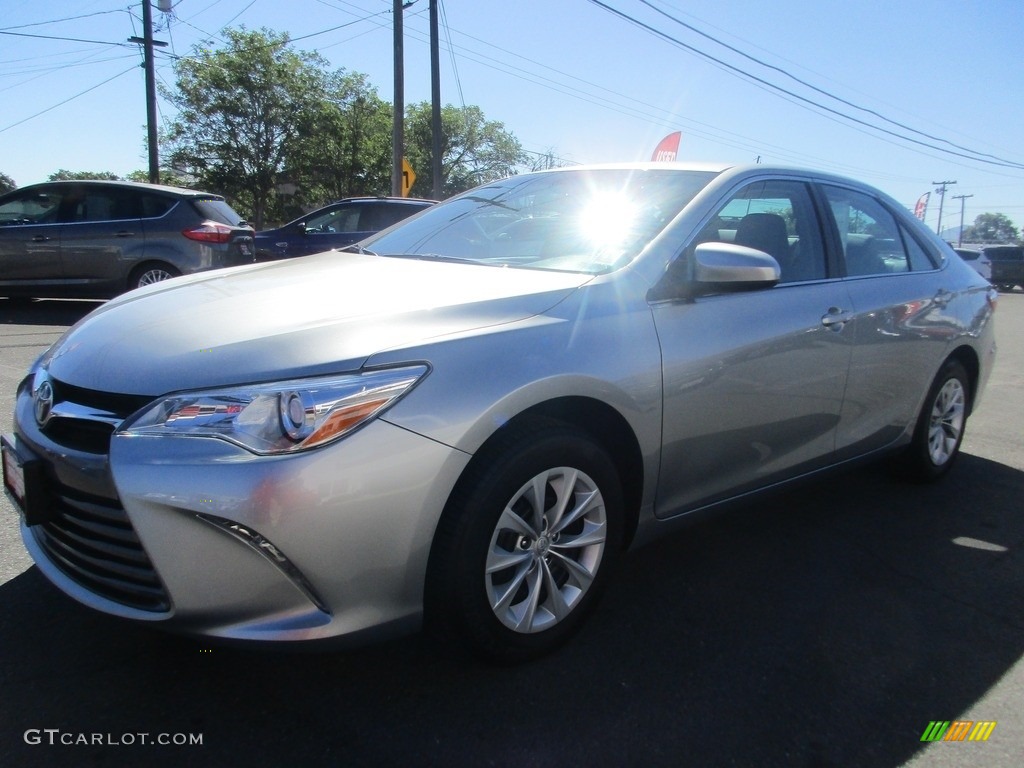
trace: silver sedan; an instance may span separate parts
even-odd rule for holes
[[[18,392],[14,433],[3,439],[5,485],[23,513],[23,541],[43,574],[72,597],[98,610],[184,632],[230,639],[292,641],[375,636],[422,625],[485,656],[512,662],[553,650],[581,626],[623,551],[686,516],[865,457],[884,457],[915,480],[934,480],[950,469],[993,364],[995,290],[892,199],[848,179],[791,168],[647,165],[560,169],[491,183],[436,206],[346,251],[185,277],[126,294],[83,319],[35,363]]]

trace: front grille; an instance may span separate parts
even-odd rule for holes
[[[62,486],[54,486],[52,502],[54,508],[49,520],[31,528],[37,542],[46,552],[51,562],[70,578],[87,589],[101,596],[130,607],[150,612],[166,612],[170,607],[169,598],[137,536],[123,508],[114,500],[82,494]]]
[[[112,413],[123,419],[140,409],[153,400],[152,396],[112,393],[78,387],[56,379],[51,379],[56,403],[66,401]]]
[[[110,449],[110,442],[114,429],[113,425],[97,421],[82,419],[57,417],[50,419],[43,431],[47,437],[55,443],[64,447],[83,452],[95,454],[108,454]]]
[[[53,415],[42,430],[49,439],[62,447],[93,454],[109,454],[110,440],[116,425],[152,401],[152,397],[146,396],[117,394],[77,387],[55,379],[51,379],[54,394]]]

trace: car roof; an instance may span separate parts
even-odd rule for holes
[[[73,179],[71,180],[53,180],[19,187],[17,191],[34,188],[51,188],[56,187],[82,185],[86,184],[90,185],[132,189],[170,194],[182,197],[197,197],[223,199],[223,195],[203,191],[167,185],[151,184],[140,182],[103,179]]]
[[[810,176],[823,181],[829,181],[875,192],[881,192],[876,187],[856,179],[812,168],[782,164],[741,164],[718,162],[697,162],[675,161],[671,162],[643,161],[576,165],[538,171],[538,173],[549,173],[611,169],[626,170],[668,170],[698,172],[708,172],[735,178],[760,175],[801,176]]]
[[[392,202],[406,204],[433,204],[439,202],[431,199],[388,196],[357,196],[355,197],[348,197],[335,200],[322,206],[322,208],[342,203],[355,202]]]

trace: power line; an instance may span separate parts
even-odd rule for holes
[[[0,34],[13,36],[75,42],[113,46],[128,46],[128,43],[124,43],[107,41],[102,41],[68,37],[13,32],[0,30]]]
[[[37,117],[47,113],[64,105],[75,99],[88,93],[130,72],[134,71],[137,67],[133,66],[91,87],[62,101],[43,110],[4,127],[0,128],[0,133],[4,132]]]
[[[944,154],[961,157],[975,162],[1020,170],[1024,170],[1024,164],[1008,161],[987,160],[978,153],[966,154],[937,146],[868,122],[803,96],[742,69],[678,39],[599,0],[588,0],[589,2],[651,34],[708,60],[740,77],[745,78],[769,90],[786,95],[806,105],[831,114],[874,131],[892,136],[902,141],[918,145]]]
[[[96,16],[123,12],[121,8],[116,10],[100,11],[92,13],[68,17],[47,21],[35,22],[7,27],[0,28],[0,31],[4,31],[17,29],[21,29],[59,23],[67,21],[72,21]]]
[[[815,92],[855,109],[878,118],[885,122],[929,139],[941,142],[960,150],[1008,164],[1019,165],[1014,162],[991,154],[977,151],[945,139],[919,130],[898,121],[889,118],[873,109],[861,106],[804,80],[780,67],[753,56],[736,47],[724,42],[654,6],[649,0],[636,0],[657,13],[693,32],[765,68],[775,71],[808,88]]]

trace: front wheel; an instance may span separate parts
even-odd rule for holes
[[[955,360],[949,360],[944,365],[934,380],[919,416],[912,442],[904,456],[904,467],[911,478],[920,481],[929,481],[944,475],[951,467],[959,453],[967,418],[970,399],[970,380],[962,364]]]
[[[478,457],[456,489],[442,519],[432,555],[427,604],[428,622],[456,636],[471,650],[488,659],[507,663],[531,659],[557,648],[579,628],[598,597],[622,545],[622,491],[616,468],[604,450],[586,435],[566,426],[545,425],[507,435]]]

